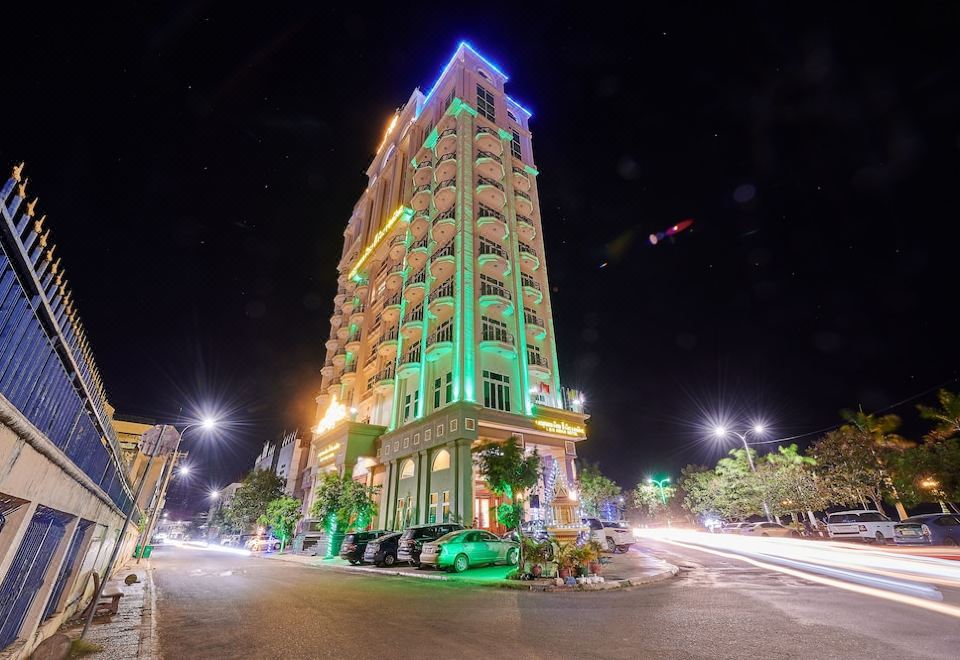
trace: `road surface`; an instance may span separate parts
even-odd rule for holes
[[[642,545],[683,568],[679,577],[646,587],[609,592],[577,593],[530,593],[446,584],[441,582],[354,574],[254,557],[246,557],[188,548],[158,547],[152,559],[158,596],[160,645],[164,658],[307,658],[330,657],[382,658],[411,657],[496,658],[778,658],[957,658],[960,641],[957,619],[751,566],[743,562],[646,539]]]

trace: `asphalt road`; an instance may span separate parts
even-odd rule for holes
[[[406,657],[615,658],[861,658],[865,657],[956,658],[960,655],[960,626],[955,618],[821,585],[705,553],[644,541],[645,547],[682,568],[679,577],[646,587],[608,592],[558,594],[505,591],[431,581],[359,575],[272,560],[175,547],[157,547],[152,558],[158,595],[160,644],[164,658],[310,658],[325,657],[386,658]]]

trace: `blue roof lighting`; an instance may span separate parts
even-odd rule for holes
[[[457,55],[461,49],[468,49],[487,66],[506,81],[510,79],[501,69],[484,57],[465,40],[459,43],[452,56],[443,69],[428,93],[427,94],[421,107],[421,109],[427,106],[433,94],[445,76],[450,67],[457,60]],[[514,102],[518,107],[523,108]]]
[[[523,106],[514,99],[508,96],[506,98],[508,102],[526,114],[528,118],[532,117],[533,113],[529,110]]]

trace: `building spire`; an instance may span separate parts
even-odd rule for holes
[[[21,174],[23,170],[25,164],[26,163],[22,162],[12,168],[11,178],[12,178],[19,183],[21,180]]]

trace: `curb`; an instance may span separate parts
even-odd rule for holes
[[[662,571],[648,575],[609,581],[598,584],[582,584],[558,587],[554,584],[532,584],[526,581],[516,580],[491,581],[449,576],[440,574],[420,573],[413,573],[390,569],[386,569],[369,566],[342,566],[324,563],[323,559],[308,561],[293,560],[289,556],[266,555],[262,557],[317,568],[337,570],[346,573],[364,572],[384,576],[392,576],[411,579],[430,580],[490,588],[537,592],[558,592],[562,593],[594,591],[608,591],[651,584],[676,576],[680,570],[677,566],[661,561],[665,567]]]
[[[153,571],[152,562],[148,559],[145,571],[145,590],[149,592],[149,611],[144,612],[144,618],[149,618],[149,630],[145,633],[141,623],[140,657],[147,659],[161,658],[158,628],[158,621],[159,611],[157,605],[157,593],[156,586],[153,580]]]

